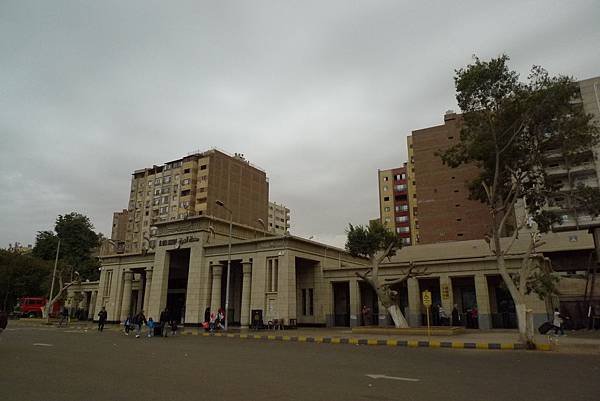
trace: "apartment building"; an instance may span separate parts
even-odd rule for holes
[[[438,153],[459,142],[462,122],[461,116],[449,110],[444,117],[444,124],[428,128],[413,131],[407,140],[410,159],[409,163],[410,189],[414,226],[418,228],[418,235],[415,235],[415,242],[421,244],[451,241],[482,239],[490,229],[490,218],[486,205],[476,200],[469,199],[469,183],[480,174],[478,168],[472,165],[463,165],[457,168],[450,168],[442,163]]]
[[[280,205],[274,202],[269,202],[268,219],[268,231],[277,235],[281,235],[285,234],[289,232],[290,224],[290,210],[286,206],[282,204]]]
[[[577,164],[568,163],[561,151],[558,143],[556,149],[549,151],[546,155],[546,171],[549,177],[559,186],[562,193],[549,200],[549,209],[559,214],[561,220],[560,224],[555,225],[553,229],[564,231],[576,230],[600,225],[600,218],[591,216],[572,202],[569,197],[569,192],[580,184],[596,188],[600,186],[600,144],[578,155]],[[579,80],[580,97],[574,101],[580,103],[586,113],[592,115],[595,123],[600,125],[600,76],[580,81]]]
[[[401,167],[384,170],[378,170],[379,195],[380,217],[381,223],[399,236],[403,245],[412,245],[409,198],[407,168],[406,163]]]
[[[114,212],[113,215],[112,229],[111,236],[111,240],[118,242],[124,242],[126,238],[127,233],[128,217],[128,209],[124,209],[120,212]]]
[[[227,220],[231,217],[234,222],[253,227],[260,227],[259,219],[266,222],[268,213],[268,180],[264,171],[249,163],[242,154],[229,155],[215,148],[204,152],[195,152],[176,160],[135,171],[132,175],[125,240],[128,253],[155,247],[153,224],[187,218],[191,216],[207,215]],[[216,204],[217,199],[223,203],[225,207]]]

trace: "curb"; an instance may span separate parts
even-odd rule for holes
[[[192,331],[182,331],[180,335],[189,335],[207,337],[218,337],[242,339],[293,342],[321,343],[328,344],[347,344],[396,347],[421,348],[441,348],[464,349],[497,350],[526,350],[525,345],[520,343],[496,343],[441,341],[405,340],[381,339],[372,339],[349,337],[323,337],[301,336],[273,335],[245,334],[211,333]],[[549,351],[552,349],[546,344],[536,344],[536,350],[545,351]]]
[[[424,340],[371,339],[352,337],[324,337],[302,336],[274,335],[248,334],[220,333],[209,333],[199,330],[184,329],[179,331],[179,335],[186,336],[218,337],[242,339],[291,342],[321,343],[326,344],[345,344],[394,347],[423,348],[440,348],[463,349],[494,350],[526,350],[526,346],[521,343],[468,342]],[[80,330],[95,330],[97,326],[83,325],[71,326],[64,326],[65,329]],[[535,343],[535,350],[540,351],[553,351],[552,344],[539,344]],[[104,331],[122,332],[123,330],[121,326],[107,326]],[[41,325],[27,324],[22,324],[21,327],[38,327]],[[59,329],[54,324],[45,327],[53,327]]]

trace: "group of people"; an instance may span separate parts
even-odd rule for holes
[[[214,332],[215,330],[224,329],[225,317],[225,312],[223,308],[218,309],[217,313],[211,312],[209,306],[205,310],[204,315],[203,328],[208,332]]]
[[[167,337],[170,331],[172,336],[175,335],[178,329],[178,321],[169,311],[166,307],[162,313],[161,311],[159,322],[155,322],[152,317],[146,318],[143,310],[134,315],[129,314],[124,323],[124,330],[126,335],[129,335],[129,333],[135,331],[136,338],[140,338],[144,327],[148,328],[147,329],[146,337],[153,337],[159,327],[161,337]],[[98,314],[98,331],[102,332],[107,320],[107,312],[104,306]]]
[[[142,330],[142,327],[147,326],[147,337],[153,337],[154,333],[155,323],[152,317],[146,319],[145,315],[143,310],[133,316],[131,314],[125,319],[124,326],[125,334],[129,336],[129,332],[135,330],[135,334],[136,338],[140,338]]]

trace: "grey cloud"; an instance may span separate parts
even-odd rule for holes
[[[131,171],[171,160],[194,150],[218,147],[231,152],[242,152],[270,176],[271,198],[292,208],[293,232],[342,245],[347,222],[363,223],[378,215],[376,169],[395,167],[406,160],[405,136],[412,130],[441,123],[443,111],[455,108],[452,77],[455,69],[468,63],[473,52],[487,58],[505,52],[511,55],[513,66],[524,75],[532,64],[545,65],[552,73],[564,73],[583,78],[598,75],[599,11],[594,1],[555,2],[513,1],[500,2],[350,2],[344,1],[312,2],[244,1],[204,2],[48,2],[4,1],[0,7],[0,159],[2,191],[0,245],[15,241],[32,242],[35,231],[49,228],[57,214],[77,210],[90,215],[97,229],[109,234],[112,212],[126,206]]]

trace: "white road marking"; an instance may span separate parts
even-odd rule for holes
[[[421,380],[415,378],[397,377],[389,376],[381,374],[366,374],[366,376],[371,378],[374,379],[382,379],[395,380],[404,381],[417,382]]]
[[[54,346],[52,344],[42,343],[34,343],[33,346],[39,346],[50,347]]]

